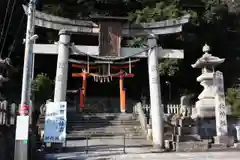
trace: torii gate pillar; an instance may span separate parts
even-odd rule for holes
[[[148,68],[149,80],[150,100],[151,112],[152,130],[153,144],[154,148],[159,149],[163,149],[164,147],[164,135],[163,116],[163,110],[161,107],[161,99],[160,82],[160,78],[158,70],[158,54],[157,41],[157,37],[155,36],[151,36],[149,37],[148,38],[148,43],[149,47],[152,47],[149,52],[148,59]]]
[[[68,72],[68,65],[69,53],[70,55],[68,46],[70,42],[70,33],[66,30],[60,30],[59,35],[58,53],[57,64],[56,77],[55,82],[54,101],[55,102],[65,101],[66,99],[67,84]]]

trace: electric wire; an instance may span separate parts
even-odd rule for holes
[[[5,35],[4,39],[0,53],[0,57],[2,57],[2,53],[6,42],[6,40],[10,26],[12,18],[12,17],[14,10],[16,2],[16,0],[14,0],[11,12],[8,23]]]
[[[24,18],[24,13],[20,21],[20,24],[16,33],[16,35],[12,45],[12,47],[8,55],[8,59],[10,57],[16,46],[16,42],[21,29],[23,24]]]
[[[3,24],[0,37],[0,43],[1,45],[2,38],[4,31],[6,23],[8,12],[11,0],[9,0],[6,8],[5,13]]]

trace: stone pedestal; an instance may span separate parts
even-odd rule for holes
[[[178,124],[176,126],[176,134],[175,138],[176,142],[180,142],[193,141],[200,141],[200,136],[198,134],[197,128],[194,123],[194,121],[190,118],[184,118],[186,119],[182,119],[178,120]]]
[[[240,149],[240,143],[234,143],[234,148],[239,149]]]
[[[208,148],[208,142],[204,141],[201,141],[201,138],[199,134],[198,136],[198,128],[194,120],[190,118],[186,118],[178,121],[178,125],[176,127],[176,134],[175,138],[176,144],[176,151],[179,152],[189,152],[206,151]]]
[[[177,143],[176,146],[176,152],[203,152],[208,150],[208,143],[205,141],[200,141],[198,142],[185,142]]]
[[[234,142],[234,138],[230,136],[215,136],[214,139],[214,143],[217,144],[226,144],[228,146],[233,146]]]
[[[202,99],[196,102],[196,107],[192,109],[192,116],[190,116],[194,119],[196,119],[198,117],[204,118],[205,117],[215,117],[215,104],[214,99],[210,99],[211,98],[207,99]]]

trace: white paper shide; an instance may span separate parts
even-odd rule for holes
[[[44,142],[47,143],[61,143],[65,142],[66,136],[66,115],[67,103],[65,102],[51,102],[46,105],[45,123],[44,136]]]

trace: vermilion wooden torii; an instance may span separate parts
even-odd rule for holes
[[[111,77],[112,78],[119,78],[119,82],[120,100],[120,109],[122,113],[126,111],[126,90],[124,87],[124,78],[130,78],[134,77],[134,74],[130,73],[126,73],[123,69],[125,68],[129,68],[129,66],[129,65],[125,65],[121,66],[111,66],[112,69],[120,70],[120,72],[116,74],[112,74]],[[72,73],[72,77],[82,77],[82,87],[80,90],[80,109],[84,109],[85,103],[86,94],[87,84],[87,77],[91,77],[98,76],[97,74],[91,73],[87,73],[86,71],[87,66],[85,65],[72,64],[72,67],[75,68],[81,68],[83,71],[80,73]],[[96,69],[99,67],[93,66],[89,66],[90,69]],[[130,67],[132,67],[135,65],[131,65]]]

